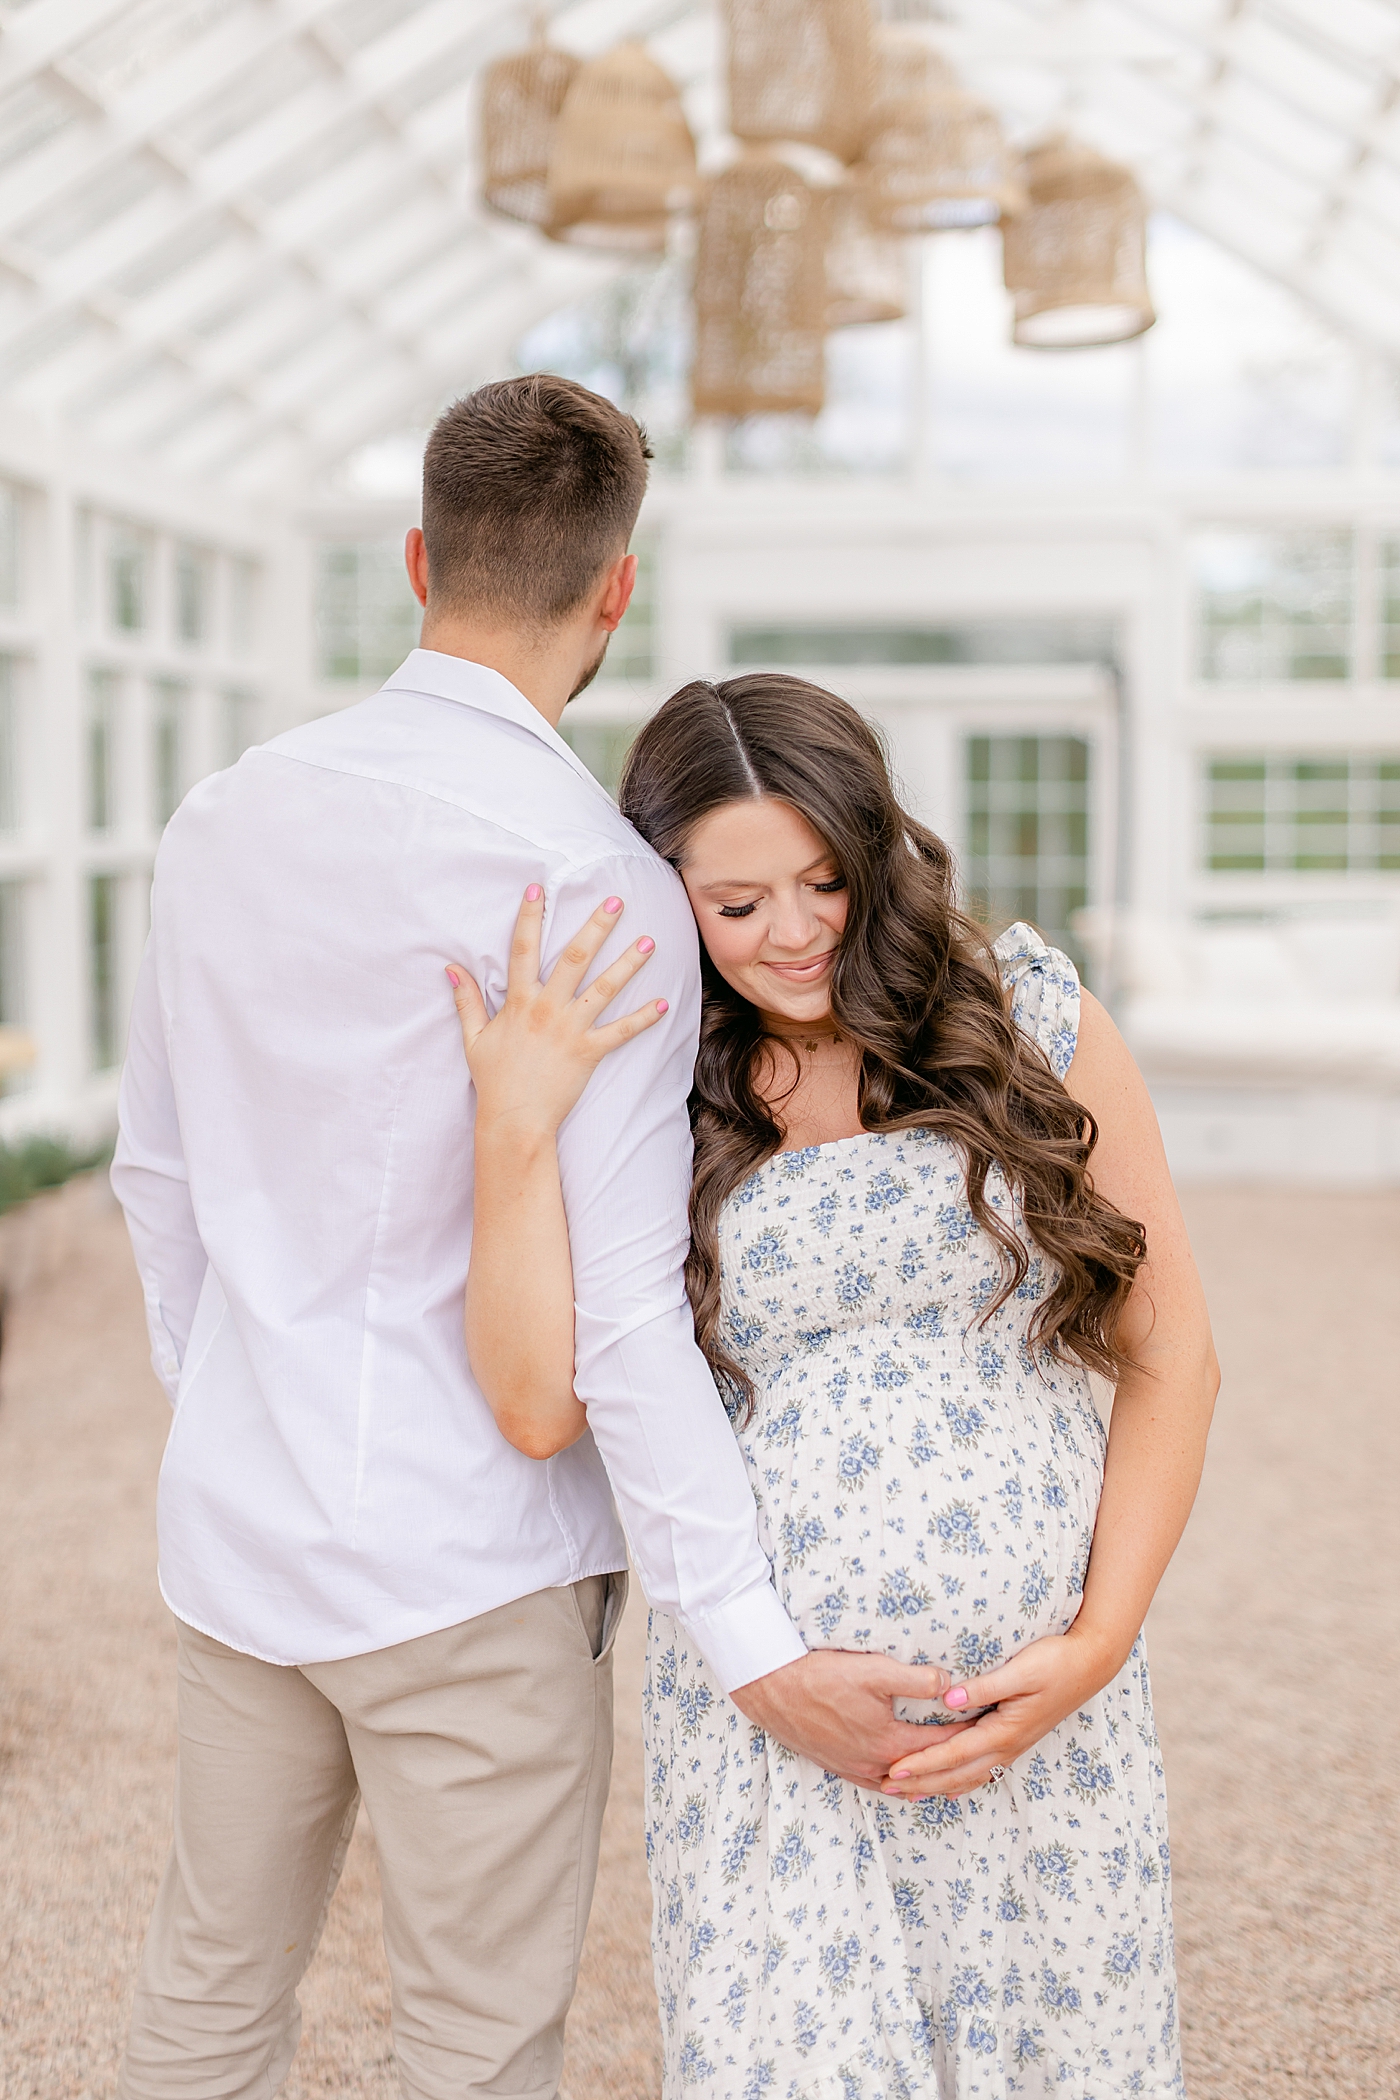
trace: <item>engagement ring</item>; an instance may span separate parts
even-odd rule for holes
[[[999,1781],[1007,1776],[1007,1769],[999,1764],[993,1766],[990,1770],[988,1783]]]

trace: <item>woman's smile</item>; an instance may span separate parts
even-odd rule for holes
[[[814,956],[788,962],[767,958],[762,959],[761,966],[789,982],[803,984],[812,983],[827,973],[834,962],[837,950],[830,948]]]

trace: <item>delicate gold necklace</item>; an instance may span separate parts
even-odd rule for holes
[[[792,1036],[771,1031],[777,1039],[791,1048],[795,1041],[808,1055],[815,1055],[825,1043],[834,1047],[842,1044],[844,1039],[838,1028],[827,1034],[820,1034]]]

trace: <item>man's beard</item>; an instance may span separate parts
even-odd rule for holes
[[[605,639],[596,657],[584,672],[568,696],[570,701],[583,692],[595,679],[606,657],[609,638]]]

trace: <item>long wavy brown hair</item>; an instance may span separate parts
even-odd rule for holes
[[[859,1119],[872,1132],[926,1127],[953,1139],[965,1161],[969,1208],[1002,1254],[1002,1284],[985,1313],[990,1317],[1028,1275],[1032,1252],[986,1197],[987,1176],[995,1162],[1019,1193],[1026,1230],[1055,1272],[1030,1330],[1035,1346],[1116,1378],[1129,1360],[1116,1341],[1118,1321],[1145,1251],[1144,1230],[1095,1193],[1088,1168],[1097,1128],[1014,1021],[987,936],[957,906],[952,858],[944,843],[900,807],[878,736],[853,707],[815,684],[779,673],[757,673],[714,684],[695,681],[674,694],[642,728],[628,756],[618,797],[623,812],[653,848],[679,869],[696,823],[731,802],[769,796],[794,808],[823,840],[845,880],[849,912],[830,981],[832,1018],[861,1051]],[[727,983],[702,950],[703,1011],[691,1106],[695,1153],[687,1282],[699,1343],[730,1401],[751,1408],[752,1383],[725,1346],[720,1319],[718,1220],[725,1198],[783,1144],[783,1128],[759,1089],[767,1040],[759,1010]]]

